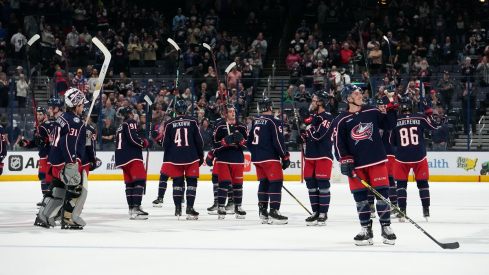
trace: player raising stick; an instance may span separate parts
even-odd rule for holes
[[[387,158],[379,130],[388,125],[393,128],[396,120],[396,114],[397,104],[390,102],[387,106],[387,114],[382,114],[376,107],[363,105],[362,90],[354,85],[345,85],[341,92],[342,100],[348,104],[349,110],[341,113],[334,121],[335,133],[335,154],[341,165],[341,173],[349,177],[350,189],[356,202],[357,210],[362,229],[359,234],[354,237],[357,246],[373,245],[372,221],[370,217],[370,211],[367,199],[368,189],[358,180],[354,178],[358,176],[366,181],[382,195],[388,198],[389,188],[388,174],[386,164]],[[390,206],[380,199],[377,203],[377,210],[381,227],[381,233],[384,243],[394,245],[396,236],[390,226]]]
[[[235,207],[234,212],[237,219],[245,219],[246,212],[242,208],[242,196],[244,161],[243,149],[246,149],[245,143],[247,138],[247,129],[245,125],[236,120],[236,110],[232,104],[225,104],[225,108],[224,112],[226,116],[226,120],[220,120],[214,127],[213,136],[214,134],[214,153],[216,156],[216,167],[218,167],[218,180],[219,184],[218,193],[218,201],[219,207],[218,211],[219,219],[224,219],[226,214],[225,206],[228,192],[229,184],[233,184],[233,190]]]
[[[281,200],[283,181],[283,171],[289,167],[290,163],[290,155],[286,150],[282,130],[282,121],[276,118],[272,115],[273,103],[269,98],[265,97],[258,102],[261,115],[257,116],[253,121],[251,129],[246,145],[251,154],[251,160],[256,168],[259,185],[258,189],[259,213],[262,223],[277,224],[288,224],[288,218],[280,213]],[[270,211],[268,214],[268,205],[270,202]]]
[[[89,175],[89,171],[93,171],[97,166],[97,161],[95,147],[96,138],[95,133],[96,133],[94,128],[89,124],[86,127],[86,140],[87,142],[85,148],[85,154],[82,160],[82,169],[86,171],[87,176]],[[85,108],[80,116],[84,124],[87,119],[89,119],[87,116],[89,110]]]
[[[123,117],[124,120],[117,130],[116,135],[115,163],[117,168],[122,168],[124,177],[126,197],[129,209],[129,218],[132,220],[143,220],[148,219],[148,213],[144,211],[141,206],[143,192],[146,185],[146,180],[147,174],[143,162],[142,149],[152,146],[153,140],[142,139],[138,136],[137,131],[138,127],[134,115],[130,106],[123,106],[118,109],[118,116]]]
[[[313,213],[306,221],[307,225],[317,225],[324,226],[327,219],[327,214],[330,202],[330,181],[333,157],[332,152],[332,130],[331,128],[334,117],[328,112],[326,112],[326,107],[329,102],[329,95],[327,91],[320,91],[313,97],[312,104],[312,110],[315,114],[311,114],[307,108],[303,107],[299,109],[300,118],[307,126],[306,132],[301,136],[307,147],[305,156],[304,177],[309,192],[309,196]]]
[[[182,100],[178,100],[175,105],[175,110],[176,116],[165,123],[164,128],[164,136],[162,146],[165,151],[165,156],[168,155],[163,165],[168,165],[169,176],[173,178],[173,197],[175,205],[175,216],[180,217],[182,213],[181,205],[182,201],[184,182],[185,178],[187,183],[186,198],[187,205],[186,212],[188,220],[197,220],[199,213],[194,210],[194,204],[197,186],[197,180],[199,176],[199,168],[204,162],[203,140],[198,127],[198,123],[196,119],[185,115],[187,111],[187,104]]]
[[[431,101],[424,98],[422,102],[424,114],[411,114],[413,106],[411,98],[406,97],[401,100],[401,113],[398,117],[396,126],[391,135],[391,143],[396,146],[395,160],[396,160],[394,177],[397,182],[397,194],[399,209],[406,214],[406,206],[407,194],[406,190],[409,172],[413,169],[423,208],[423,216],[428,220],[429,215],[430,196],[428,180],[429,178],[429,169],[426,157],[426,149],[424,141],[424,129],[431,130],[437,129],[436,121],[432,118],[433,112],[431,105]],[[405,218],[399,214],[399,221],[404,222]]]

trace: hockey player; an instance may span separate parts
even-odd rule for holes
[[[218,167],[218,180],[219,184],[218,193],[218,202],[219,206],[218,211],[219,219],[224,219],[226,214],[225,206],[229,185],[233,184],[234,202],[235,206],[234,211],[237,219],[244,219],[246,214],[242,207],[242,192],[243,182],[244,158],[243,149],[246,149],[245,143],[248,135],[246,126],[236,120],[236,110],[232,104],[225,104],[224,111],[227,119],[221,119],[214,127],[213,136],[214,134],[214,152],[216,156],[216,162],[215,166]]]
[[[123,106],[118,109],[118,116],[123,117],[124,120],[117,130],[116,135],[115,163],[117,168],[121,168],[123,171],[126,197],[129,209],[129,218],[132,220],[144,220],[148,219],[148,213],[143,210],[141,206],[143,192],[146,185],[146,180],[147,174],[143,162],[142,149],[152,146],[153,140],[142,139],[138,136],[137,131],[138,127],[132,111],[132,107],[128,106]]]
[[[318,225],[322,226],[326,225],[327,215],[330,202],[330,181],[333,157],[332,152],[332,142],[331,138],[333,117],[329,112],[325,112],[330,98],[328,91],[320,91],[313,97],[312,104],[312,110],[315,114],[311,114],[307,108],[303,107],[299,109],[300,118],[307,125],[307,130],[302,136],[303,142],[305,142],[307,149],[305,153],[304,177],[309,193],[309,197],[313,214],[305,220],[307,225]]]
[[[396,162],[395,167],[394,177],[397,182],[397,195],[399,207],[402,212],[406,214],[406,204],[407,194],[406,190],[409,172],[413,169],[423,208],[423,216],[428,220],[429,215],[430,197],[428,180],[429,178],[429,169],[426,157],[426,149],[424,139],[424,130],[432,130],[437,129],[436,121],[432,118],[433,112],[430,100],[425,98],[422,102],[424,114],[411,114],[413,106],[411,98],[403,98],[401,101],[401,113],[398,117],[396,127],[391,133],[390,142],[396,147],[395,158]],[[399,214],[399,221],[404,222],[405,218]]]
[[[163,157],[164,157],[162,166],[160,170],[160,174],[158,190],[158,195],[156,199],[152,202],[153,206],[154,207],[161,208],[163,205],[163,200],[166,192],[167,186],[167,182],[169,177],[169,171],[167,171],[168,165],[169,164],[165,164],[165,159],[168,155],[165,151]],[[152,135],[156,143],[160,145],[162,144],[164,136],[164,129],[163,124],[156,125]]]
[[[81,217],[79,217],[85,201],[86,191],[82,186],[82,181],[87,180],[81,176],[81,160],[85,152],[86,134],[85,126],[81,121],[79,117],[83,110],[84,106],[87,102],[83,93],[77,89],[69,89],[65,95],[66,112],[59,115],[53,124],[50,136],[51,143],[48,160],[51,164],[50,172],[53,178],[52,185],[52,191],[46,193],[36,219],[35,225],[49,228],[55,226],[54,218],[61,207],[61,229],[83,229],[86,223]]]
[[[92,126],[88,124],[86,127],[86,141],[85,152],[84,156],[82,160],[82,169],[86,171],[87,176],[89,175],[89,171],[90,171],[94,170],[97,166],[97,162],[95,148],[96,137],[95,134],[95,130]],[[81,117],[83,124],[88,119],[87,116],[89,109],[85,108],[82,113]]]
[[[289,167],[290,163],[290,155],[286,150],[284,139],[282,132],[282,121],[276,118],[272,115],[273,103],[268,97],[263,97],[258,103],[261,114],[253,120],[246,145],[251,154],[251,160],[256,168],[259,185],[258,189],[259,213],[260,219],[262,219],[262,223],[275,224],[288,224],[288,218],[280,214],[280,209],[283,180],[283,171]],[[268,206],[270,202],[270,212],[268,212]]]
[[[175,205],[175,216],[180,217],[182,212],[181,207],[184,183],[185,179],[187,183],[186,198],[187,205],[186,212],[188,220],[197,220],[199,213],[195,211],[194,206],[197,184],[197,180],[199,176],[199,168],[204,162],[203,140],[198,127],[198,123],[196,119],[185,116],[187,109],[187,104],[182,100],[178,100],[175,105],[175,109],[176,117],[171,119],[164,124],[164,132],[163,147],[167,156],[164,165],[168,164],[168,171],[173,180],[173,197]]]
[[[357,210],[362,228],[359,234],[354,237],[357,246],[373,245],[372,221],[370,217],[370,211],[367,199],[368,195],[367,188],[354,176],[358,176],[367,182],[383,196],[387,198],[389,194],[389,187],[388,174],[386,166],[387,158],[380,134],[380,130],[387,125],[392,128],[395,123],[397,106],[392,101],[392,95],[390,95],[387,114],[382,114],[377,108],[367,105],[363,106],[362,90],[354,85],[345,85],[341,92],[342,100],[348,104],[348,110],[341,113],[334,121],[335,141],[335,154],[341,165],[341,173],[349,177],[350,189],[356,202]],[[394,245],[396,237],[390,226],[390,206],[382,200],[377,200],[377,210],[381,227],[381,233],[384,243]]]
[[[50,182],[46,184],[46,177],[47,159],[49,152],[49,136],[51,124],[51,121],[48,120],[47,112],[46,108],[42,107],[36,107],[36,118],[39,124],[36,130],[36,134],[33,140],[26,140],[24,139],[19,142],[21,146],[28,149],[37,147],[39,154],[39,160],[38,177],[41,182],[41,188],[43,196],[48,190]],[[41,202],[36,205],[40,208],[41,206]]]
[[[6,134],[5,131],[5,130],[1,124],[0,127],[0,175],[4,174],[3,173],[4,164],[3,161],[7,154]],[[0,116],[2,116],[1,113]]]

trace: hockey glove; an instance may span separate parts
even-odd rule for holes
[[[42,146],[46,147],[49,143],[49,139],[47,137],[43,137],[39,135],[37,135],[34,137],[34,141],[37,146]]]
[[[201,167],[204,162],[204,156],[200,156],[199,159],[199,167]]]
[[[226,147],[233,144],[234,143],[234,139],[232,134],[231,134],[227,136],[221,140],[222,145]]]
[[[341,171],[342,174],[347,176],[350,178],[354,178],[355,174],[356,176],[355,169],[354,160],[352,156],[347,156],[345,157],[340,159]]]
[[[160,131],[153,131],[152,134],[152,136],[155,142],[157,142],[163,139],[164,135],[165,134],[158,132]]]
[[[233,135],[233,140],[235,144],[243,145],[246,141],[244,138],[244,136],[239,132],[234,132]]]
[[[398,105],[397,103],[393,101],[394,102],[389,102],[386,106],[386,110],[396,110],[398,109]]]
[[[208,152],[208,153],[205,161],[207,166],[212,167],[213,165],[213,161],[215,157],[215,154],[211,151]]]
[[[283,170],[287,169],[290,165],[291,161],[290,160],[290,156],[289,152],[286,152],[284,158],[282,160],[282,168]]]
[[[306,133],[308,132],[303,132],[302,134],[301,132],[300,138],[301,136],[302,143],[306,143],[308,134]]]
[[[384,89],[384,94],[385,94],[389,101],[389,102],[393,102],[394,101],[394,97],[393,99],[395,92],[387,89],[385,91]]]
[[[307,125],[311,124],[313,119],[311,114],[309,110],[307,108],[303,107],[302,106],[299,110],[299,114],[301,121],[302,121]]]
[[[150,139],[142,139],[143,144],[143,148],[151,148],[153,145],[153,141]]]
[[[61,171],[61,181],[67,185],[75,186],[80,184],[81,180],[81,175],[79,171],[79,166],[78,162],[73,162],[75,163],[66,163]]]
[[[432,103],[429,99],[423,98],[423,100],[421,101],[424,114],[430,117],[433,115]]]
[[[102,161],[98,158],[96,158],[96,160],[92,162],[90,162],[89,171],[92,171],[98,168],[102,165]]]
[[[20,139],[19,145],[22,147],[28,147],[30,145],[30,141],[23,139],[21,141]]]

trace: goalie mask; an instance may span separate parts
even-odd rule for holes
[[[87,101],[84,94],[79,90],[75,88],[73,88],[66,91],[65,98],[65,102],[68,107],[75,107],[80,105],[89,103],[89,101]]]

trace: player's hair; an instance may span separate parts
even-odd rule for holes
[[[66,112],[75,112],[76,106],[70,107],[66,106]],[[61,107],[60,110],[61,112]]]

